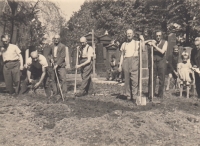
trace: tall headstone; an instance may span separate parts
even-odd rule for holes
[[[176,44],[176,35],[173,33],[172,33],[168,35],[168,46],[166,55],[167,59],[171,53],[172,55],[173,49],[173,48]]]
[[[103,49],[103,44],[101,43],[97,43],[96,46],[96,71],[98,75],[101,75],[101,73],[106,71],[105,64],[104,64]]]

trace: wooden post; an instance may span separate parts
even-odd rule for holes
[[[152,94],[151,97],[152,95],[152,100],[153,102],[154,95],[153,90],[154,92],[153,88],[154,89],[153,85],[154,87],[153,80],[154,80],[153,77],[153,46],[151,46],[151,82],[152,86],[151,90]]]
[[[139,73],[140,71],[139,80],[139,95],[141,99],[142,102],[142,48],[141,41],[138,43],[140,43],[139,48],[140,53],[139,51],[139,53],[140,57],[139,55],[140,61],[139,59],[140,65],[140,66],[139,69],[140,67]]]
[[[94,29],[92,29],[92,47],[94,50],[94,55],[95,57],[93,59],[93,77],[97,76],[96,75],[95,67],[96,59],[96,53],[95,49],[94,36]]]

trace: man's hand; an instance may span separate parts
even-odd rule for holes
[[[34,89],[38,88],[40,84],[40,82],[38,82],[34,85]]]
[[[20,67],[20,70],[23,70],[24,68],[22,64]]]
[[[28,80],[30,84],[31,83],[33,82],[33,79],[30,79]]]
[[[77,69],[81,67],[80,65],[76,65],[75,68]]]
[[[54,64],[54,70],[56,70],[58,66],[57,64]]]
[[[144,39],[143,35],[141,35],[139,36],[140,40],[144,41]]]
[[[196,64],[195,66],[194,64],[193,68],[197,68]]]

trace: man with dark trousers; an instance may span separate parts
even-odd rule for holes
[[[50,55],[52,55],[52,60],[54,64],[53,69],[56,70],[56,71],[58,75],[59,81],[61,85],[61,87],[63,94],[64,97],[62,98],[66,98],[67,89],[66,74],[66,70],[65,68],[66,64],[65,60],[66,54],[66,46],[60,42],[60,37],[59,35],[55,35],[53,41],[54,39],[54,44],[52,45]],[[61,99],[61,97],[58,93],[58,91],[56,96],[57,100]],[[56,84],[56,77],[54,80],[54,84]],[[58,87],[57,89],[59,89]]]
[[[4,65],[3,66],[3,73],[5,81],[7,91],[8,91],[10,95],[13,94],[18,94],[20,85],[20,70],[23,70],[23,59],[21,54],[21,50],[16,45],[8,43],[10,42],[10,38],[9,35],[6,34],[1,36],[1,40],[3,44],[3,48],[2,46],[0,50],[0,55],[2,55]]]
[[[164,92],[165,78],[166,60],[166,54],[168,43],[167,41],[163,39],[163,35],[162,31],[157,31],[156,34],[156,41],[154,40],[148,43],[153,47],[154,51],[153,52],[153,97],[155,94],[155,90],[157,75],[159,79],[159,83],[158,96],[159,98],[163,98]],[[152,90],[149,90],[149,99],[152,100]],[[149,77],[151,81],[149,82],[152,82],[151,76],[151,72],[150,70],[150,75]],[[152,89],[152,85],[150,83],[149,88],[150,89]]]

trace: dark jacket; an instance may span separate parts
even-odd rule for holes
[[[192,63],[192,65],[196,65],[199,69],[200,67],[200,50],[196,50],[196,54],[195,52],[193,60]]]
[[[64,44],[60,43],[59,42],[57,52],[57,56],[58,57],[54,58],[54,47],[56,46],[52,45],[51,48],[51,55],[53,56],[54,60],[55,63],[60,67],[65,67],[66,65],[65,61],[66,53],[66,46]]]

